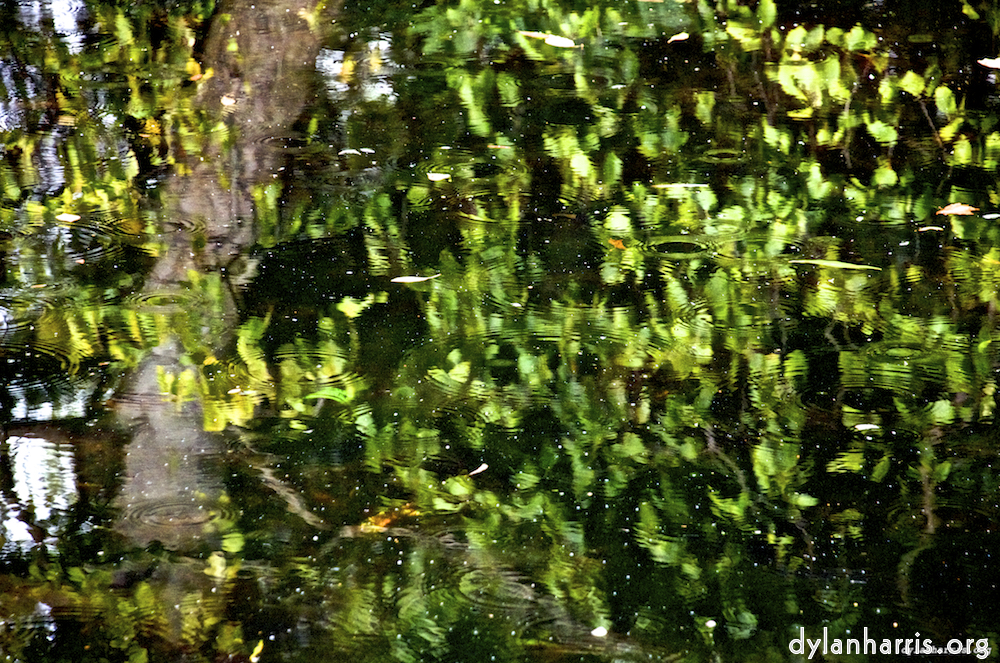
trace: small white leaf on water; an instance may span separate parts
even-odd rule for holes
[[[556,35],[547,35],[544,40],[546,44],[556,47],[563,48],[574,48],[576,45],[572,39]]]
[[[604,626],[600,626],[595,628],[591,631],[591,635],[595,637],[599,637],[599,638],[607,636],[608,631]]]
[[[71,223],[79,220],[81,217],[78,215],[66,212],[60,214],[55,217],[58,221],[67,223]]]
[[[480,473],[485,471],[489,467],[487,463],[483,463],[473,471],[469,472],[468,476],[472,476]]]
[[[522,36],[544,40],[545,44],[561,48],[575,48],[577,45],[573,40],[562,36],[535,31],[518,31]]]
[[[439,277],[441,274],[436,274],[432,276],[401,276],[391,279],[391,282],[398,283],[417,283],[427,281]]]
[[[674,35],[669,38],[667,43],[669,44],[678,41],[683,41],[688,39],[690,35],[686,32],[682,32]]]
[[[451,179],[451,175],[447,173],[430,172],[426,174],[428,179],[433,182],[437,182]]]

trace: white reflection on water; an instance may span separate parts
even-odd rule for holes
[[[31,530],[50,521],[70,508],[78,499],[75,475],[75,465],[71,448],[66,445],[58,444],[41,437],[11,436],[6,440],[13,477],[13,487],[17,505],[8,505],[3,523],[4,537],[27,549],[35,545],[37,533]],[[46,531],[47,536],[56,537],[59,531]]]
[[[357,59],[341,50],[322,49],[316,59],[316,67],[325,77],[329,93],[335,99],[340,99],[347,95],[353,85],[357,86],[361,93],[361,98],[367,101],[375,101],[380,99],[395,100],[397,96],[390,77],[398,69],[391,56],[391,44],[387,38],[381,37],[367,41],[364,56]]]
[[[82,48],[83,42],[86,35],[80,28],[80,23],[86,19],[86,4],[80,0],[51,0],[47,2],[23,2],[19,4],[20,19],[26,25],[42,33],[42,21],[47,17],[51,17],[52,23],[56,33],[63,39],[69,49],[70,53],[78,53]]]

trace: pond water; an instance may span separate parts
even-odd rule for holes
[[[170,4],[42,1],[0,7],[0,661],[687,661],[862,660],[963,652],[966,659],[996,659],[1000,485],[995,409],[1000,361],[1000,213],[997,57],[1000,14],[989,2],[816,2],[495,0],[343,5],[315,0],[179,0]]]

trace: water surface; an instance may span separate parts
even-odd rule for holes
[[[997,516],[996,430],[999,133],[992,50],[999,15],[987,4],[875,3],[847,10],[838,3],[551,3],[334,4],[227,1],[216,4],[15,3],[2,9],[0,127],[0,424],[0,650],[7,661],[639,661],[805,660],[796,638],[860,639],[953,647],[969,638],[975,658],[990,658],[995,644]],[[830,650],[823,660],[904,655]]]

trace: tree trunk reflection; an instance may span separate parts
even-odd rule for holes
[[[219,353],[227,344],[235,322],[233,290],[249,272],[248,252],[255,242],[253,186],[280,176],[282,140],[271,140],[285,136],[313,92],[310,80],[320,40],[308,21],[317,3],[233,0],[219,5],[206,41],[202,71],[212,76],[202,84],[197,97],[198,110],[221,128],[219,134],[203,136],[204,153],[187,155],[166,186],[168,206],[163,215],[170,225],[162,229],[160,256],[146,284],[144,294],[176,293],[190,288],[191,274],[219,274],[227,286],[218,296],[223,300],[185,313],[201,329],[205,345]],[[162,402],[160,378],[164,371],[176,374],[182,372],[181,357],[185,349],[177,337],[161,337],[161,343],[137,370],[117,410],[119,418],[136,430],[126,455],[126,480],[119,501],[124,510],[119,529],[141,546],[155,540],[174,548],[211,530],[211,523],[218,517],[224,489],[221,478],[207,461],[223,451],[221,439],[205,431],[192,402],[180,408]]]

